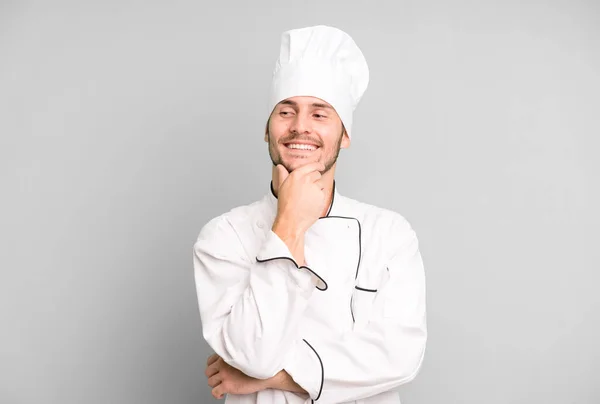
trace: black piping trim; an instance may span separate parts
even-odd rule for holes
[[[377,289],[370,289],[364,288],[357,286],[355,286],[355,289],[367,292],[377,292]]]
[[[321,367],[322,372],[321,373],[321,383],[319,391],[317,396],[316,399],[312,400],[313,403],[319,399],[321,395],[323,387],[324,381],[324,368],[323,363],[319,355],[312,345],[305,340],[307,339],[303,339],[303,340],[313,351],[316,355],[319,360]]]
[[[355,281],[357,279],[361,261],[362,253],[362,230],[360,221],[356,217],[336,216],[327,216],[320,219],[338,218],[345,219],[356,220],[359,230],[358,244],[359,250],[359,255],[358,260],[355,277]],[[352,318],[355,324],[355,320],[352,306],[353,297],[351,295],[350,305],[350,309]]]
[[[336,216],[330,216],[330,213],[333,207],[335,200],[335,190],[336,184],[334,179],[333,181],[333,188],[332,201],[326,216],[321,217],[318,219],[336,218],[356,220],[359,230],[358,244],[359,250],[359,254],[357,266],[355,276],[355,281],[357,280],[362,256],[362,229],[360,221],[356,217]],[[310,271],[322,281],[326,285],[324,289],[316,288],[322,291],[328,289],[327,283],[318,275],[308,267],[303,267]],[[351,295],[350,305],[350,309],[353,321],[353,324],[355,321],[352,306],[353,297]],[[274,197],[277,198],[274,191],[273,185],[273,181],[270,181],[270,187],[271,191]],[[357,286],[355,286],[358,290],[362,290],[372,292],[376,292],[376,290],[366,290]],[[298,267],[294,260],[293,260],[288,257],[278,257],[289,259]],[[262,262],[259,261],[257,257],[257,261]]]
[[[329,217],[330,212],[331,212],[334,202],[335,196],[335,189],[336,183],[335,185],[335,180],[333,180],[333,186],[332,197],[332,201],[328,210],[325,217]]]
[[[295,265],[297,269],[302,269],[302,268],[306,269],[316,276],[318,279],[322,281],[324,285],[325,285],[323,289],[322,289],[317,286],[316,288],[321,291],[324,291],[328,289],[328,285],[325,280],[310,268],[306,266],[298,266],[296,262],[292,259],[288,257],[277,257],[271,258],[264,260],[260,260],[257,256],[256,258],[257,262],[262,263],[263,263],[279,259],[286,259],[290,261]]]

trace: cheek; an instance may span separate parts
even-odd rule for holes
[[[287,123],[274,121],[269,125],[269,134],[270,134],[272,138],[278,139],[288,131],[288,127]]]
[[[269,131],[268,142],[270,146],[275,148],[278,147],[281,137],[278,133],[271,131],[270,133]]]
[[[337,147],[340,140],[341,133],[342,129],[332,128],[328,128],[327,131],[323,131],[321,137],[326,148],[330,149],[331,148],[335,148]]]

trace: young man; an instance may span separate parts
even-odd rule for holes
[[[202,229],[194,246],[194,270],[204,338],[216,353],[207,359],[206,377],[216,399],[227,395],[226,403],[372,403],[383,404],[400,402],[396,388],[414,378],[421,367],[427,338],[424,270],[416,235],[407,220],[397,213],[339,195],[334,178],[339,149],[350,146],[353,112],[367,87],[369,74],[363,54],[347,34],[335,28],[316,26],[284,32],[279,56],[274,73],[269,117],[265,137],[273,164],[271,189],[261,200],[232,210],[209,221]]]

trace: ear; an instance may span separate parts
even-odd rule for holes
[[[269,130],[270,116],[266,124],[265,131],[264,141],[268,143],[269,141]]]
[[[346,148],[350,147],[351,140],[347,133],[348,132],[344,129],[343,135],[341,143],[340,148]]]

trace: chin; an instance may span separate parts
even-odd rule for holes
[[[292,159],[291,161],[283,162],[292,169],[296,169],[311,163],[318,162],[318,160],[300,159]]]

